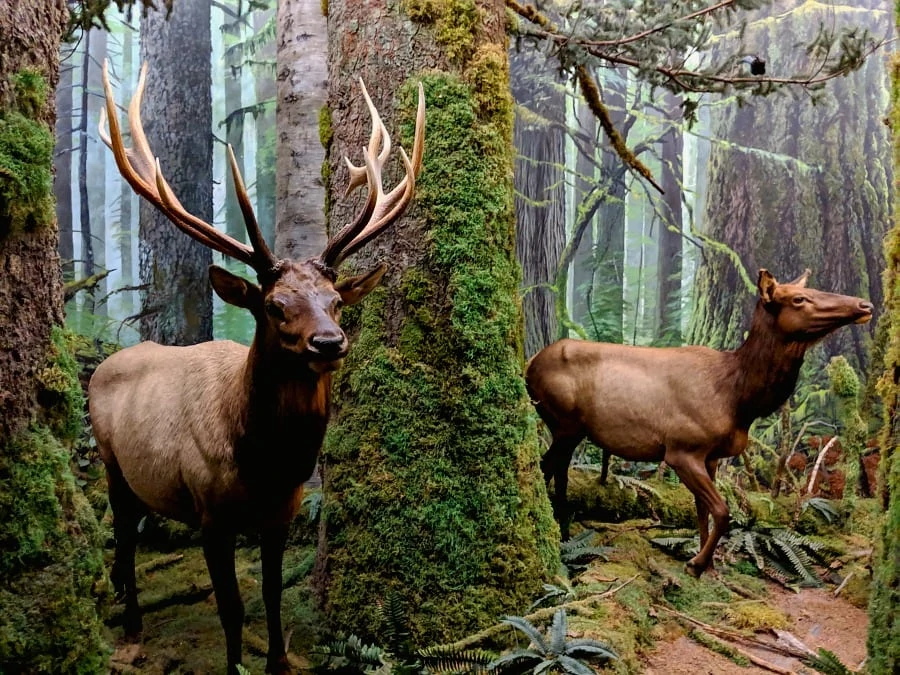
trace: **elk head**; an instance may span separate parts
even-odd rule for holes
[[[863,324],[871,320],[874,307],[870,302],[853,297],[806,288],[806,283],[810,273],[808,269],[799,277],[791,282],[779,284],[773,275],[765,269],[760,269],[758,283],[760,298],[764,308],[773,316],[780,331],[793,341],[808,342],[821,339],[839,327],[853,323]]]
[[[265,243],[230,144],[228,154],[238,200],[243,215],[250,245],[240,242],[186,211],[173,193],[149,147],[139,114],[145,83],[147,65],[142,66],[139,81],[127,113],[134,147],[125,149],[105,62],[102,70],[107,109],[101,111],[100,136],[114,154],[119,171],[135,191],[157,207],[176,226],[197,241],[225,255],[245,263],[257,272],[258,285],[213,264],[209,269],[211,285],[224,302],[250,310],[257,324],[256,340],[263,353],[286,363],[301,363],[319,373],[337,368],[348,351],[348,339],[339,324],[341,306],[356,303],[377,286],[388,267],[383,264],[365,273],[337,281],[338,264],[386,229],[403,213],[414,195],[416,177],[421,169],[424,144],[424,93],[420,83],[412,160],[400,147],[406,175],[391,191],[384,193],[381,173],[392,145],[387,131],[361,79],[361,89],[372,118],[372,130],[363,166],[355,166],[345,157],[351,176],[345,195],[364,184],[368,186],[368,198],[356,218],[331,237],[321,255],[303,262],[276,258]]]

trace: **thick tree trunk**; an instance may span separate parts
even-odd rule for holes
[[[207,222],[212,222],[212,168],[210,38],[210,4],[202,0],[178,0],[168,21],[164,12],[149,12],[143,20],[141,35],[141,59],[149,64],[142,116],[149,143],[176,195],[187,210]],[[141,338],[167,344],[187,345],[212,339],[212,301],[208,272],[212,257],[210,249],[183,234],[155,208],[142,199],[140,221],[140,273],[143,286],[140,330]]]
[[[327,30],[320,0],[280,0],[278,4],[277,51],[277,96],[276,125],[278,136],[276,155],[276,222],[275,253],[280,256],[304,260],[322,253],[326,241],[325,210],[326,192],[322,174],[325,157],[322,138],[325,134],[320,128],[320,114],[325,104],[328,90],[327,59]]]
[[[423,644],[459,637],[495,621],[501,614],[520,611],[558,563],[557,534],[538,468],[538,442],[523,382],[521,307],[517,296],[520,277],[514,254],[512,111],[503,1],[472,2],[469,14],[436,4],[437,12],[411,17],[398,14],[398,3],[332,0],[329,4],[329,104],[334,135],[330,157],[332,196],[343,193],[348,175],[340,156],[346,151],[357,164],[371,125],[356,80],[362,76],[395,141],[410,147],[417,83],[423,81],[428,107],[424,165],[411,213],[355,258],[359,268],[380,260],[392,263],[385,283],[344,317],[354,345],[335,385],[339,400],[323,455],[324,505],[316,583],[332,624],[371,637],[378,600],[395,593],[405,600],[414,641]],[[361,196],[336,202],[329,216],[335,227],[348,221],[361,203]],[[397,179],[399,162],[395,158],[384,179],[391,184]],[[435,38],[451,26],[456,39],[440,45]]]
[[[893,171],[885,159],[889,142],[887,128],[872,110],[883,110],[888,103],[884,83],[884,59],[870,57],[859,71],[829,83],[821,101],[813,106],[808,97],[755,99],[752,105],[717,106],[712,123],[712,137],[728,140],[728,144],[714,144],[710,155],[708,192],[705,219],[707,236],[735,251],[748,276],[742,278],[732,258],[708,244],[694,289],[694,312],[686,341],[731,348],[740,341],[755,300],[754,281],[761,266],[784,280],[795,277],[807,267],[813,271],[811,285],[825,290],[866,297],[878,308],[882,306],[881,275],[884,263],[876,244],[884,239],[889,220],[888,193]],[[768,12],[779,21],[763,18],[748,25],[745,38],[750,52],[781,54],[780,68],[787,73],[809,57],[801,50],[784,51],[782,46],[811,38],[821,22],[830,23],[836,10],[849,17],[848,21],[881,36],[889,29],[891,14],[876,0],[825,6],[805,5],[796,16],[783,12],[799,3],[794,0],[774,4]],[[858,371],[867,367],[871,324],[835,332],[825,343],[826,355],[844,354]]]
[[[0,673],[105,673],[107,656],[100,634],[101,625],[92,588],[104,578],[101,541],[92,510],[73,482],[66,443],[72,443],[81,428],[83,401],[74,361],[62,333],[62,284],[52,189],[54,98],[59,72],[59,47],[68,14],[63,0],[47,0],[6,4],[0,14],[0,156],[18,160],[0,171],[0,496],[0,540],[3,546],[0,566]]]
[[[276,144],[275,111],[276,89],[270,68],[274,69],[276,57],[275,41],[271,40],[256,53],[255,61],[265,63],[272,62],[270,67],[264,65],[256,69],[255,87],[257,103],[268,102],[263,111],[256,118],[257,153],[256,162],[256,213],[262,233],[269,247],[275,251],[276,195]],[[255,11],[253,21],[254,30],[257,35],[272,21],[276,19],[274,10]]]
[[[513,93],[518,109],[515,122],[515,146],[518,151],[515,168],[516,214],[516,253],[523,270],[525,341],[525,358],[529,357],[559,338],[555,307],[555,294],[547,286],[554,283],[559,259],[566,242],[565,197],[565,104],[561,83],[546,83],[546,59],[539,52],[519,52],[511,51]]]

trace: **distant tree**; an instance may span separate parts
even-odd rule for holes
[[[164,12],[150,11],[143,17],[141,35],[141,60],[149,64],[142,117],[150,146],[166,170],[166,176],[175,194],[188,211],[208,222],[213,221],[212,204],[211,65],[210,4],[204,0],[177,0],[168,19]],[[176,229],[158,210],[142,200],[140,208],[140,280],[143,287],[140,328],[141,337],[165,344],[190,344],[212,339],[212,299],[207,270],[212,260],[211,250]]]
[[[74,251],[72,205],[72,195],[73,121],[73,58],[75,51],[73,47],[64,48],[64,54],[67,58],[67,62],[61,65],[59,85],[57,89],[56,107],[58,111],[55,136],[57,143],[54,159],[54,195],[56,200],[59,236],[59,254],[61,259],[64,280],[69,281],[74,279]]]

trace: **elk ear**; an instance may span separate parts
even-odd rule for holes
[[[255,313],[262,307],[262,293],[259,287],[243,278],[215,265],[210,265],[209,270],[209,276],[212,287],[220,298],[226,303],[247,309]]]
[[[343,279],[335,285],[335,289],[340,294],[343,301],[346,305],[351,305],[357,303],[375,288],[380,282],[388,268],[386,264],[382,264],[374,269],[364,274]]]
[[[765,269],[760,269],[759,271],[758,286],[759,292],[763,303],[767,304],[773,301],[775,288],[777,287],[778,283],[774,276]]]
[[[807,282],[808,278],[811,273],[810,269],[806,268],[802,274],[796,279],[789,284],[802,287],[806,287]]]

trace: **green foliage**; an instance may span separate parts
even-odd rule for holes
[[[4,552],[0,564],[0,672],[58,672],[91,674],[104,671],[108,656],[101,638],[96,594],[105,584],[101,536],[91,508],[75,485],[69,466],[69,455],[47,428],[35,426],[15,438],[0,450],[0,547]]]
[[[42,405],[46,421],[54,435],[60,440],[70,443],[74,442],[82,432],[85,403],[83,391],[78,375],[80,368],[74,357],[74,347],[75,335],[58,326],[53,326],[51,330],[51,345],[46,366],[37,373],[37,379],[41,386],[39,393],[39,400]]]
[[[8,219],[13,231],[28,227],[44,227],[52,224],[55,218],[52,191],[52,152],[54,141],[53,134],[47,125],[37,119],[46,99],[47,87],[45,80],[36,70],[22,70],[14,76],[15,104],[9,109],[0,109],[0,219]],[[7,234],[0,230],[0,236]]]
[[[747,657],[739,653],[736,649],[706,632],[698,629],[694,629],[689,632],[689,637],[714,652],[722,655],[729,659],[739,666],[748,667],[752,664]]]
[[[817,655],[803,660],[804,665],[808,666],[825,675],[850,675],[854,672],[844,665],[836,655],[832,652],[821,647]]]
[[[465,62],[470,58],[475,48],[475,37],[481,21],[481,14],[475,0],[404,0],[402,8],[413,21],[432,26],[437,40],[451,60],[458,63]]]
[[[345,637],[339,636],[325,645],[317,646],[312,653],[314,661],[313,672],[339,673],[348,675],[360,673],[387,673],[384,650],[380,646],[364,643],[356,634]]]
[[[832,390],[837,397],[848,399],[854,399],[859,396],[860,388],[859,378],[844,356],[837,356],[833,358],[825,369],[830,379]]]
[[[599,559],[608,560],[607,556],[612,549],[604,546],[593,546],[592,542],[596,534],[593,530],[585,530],[560,544],[560,555],[561,561],[572,575],[586,568],[590,562]]]
[[[610,661],[618,658],[616,652],[605,643],[590,638],[567,639],[567,618],[565,610],[559,609],[554,614],[552,622],[546,636],[526,619],[522,617],[507,617],[502,621],[526,636],[530,644],[528,648],[515,650],[496,659],[489,665],[489,670],[502,673],[511,672],[519,673],[530,671],[536,675],[540,673],[558,672],[577,675],[592,675],[594,671],[583,661]]]
[[[816,587],[822,584],[814,567],[815,559],[822,550],[822,545],[805,536],[790,530],[778,528],[735,528],[728,534],[725,546],[726,555],[732,556],[736,553],[741,553],[754,563],[759,571],[785,586],[798,585],[806,587]]]
[[[397,285],[376,289],[359,307],[345,313],[343,322],[355,341],[344,368],[335,377],[335,388],[342,403],[330,427],[323,452],[330,492],[324,507],[332,574],[329,593],[330,613],[337,625],[371,631],[377,598],[396,588],[411,606],[411,632],[418,642],[440,642],[476,629],[510,608],[525,606],[559,563],[555,526],[538,469],[536,422],[524,388],[517,296],[518,274],[514,258],[510,152],[504,114],[482,116],[471,86],[456,76],[432,74],[421,77],[428,107],[427,151],[417,189],[416,210],[424,216],[426,232],[425,260],[405,272]],[[402,118],[412,120],[418,77],[401,91]],[[409,148],[413,121],[403,127],[403,145]]]

